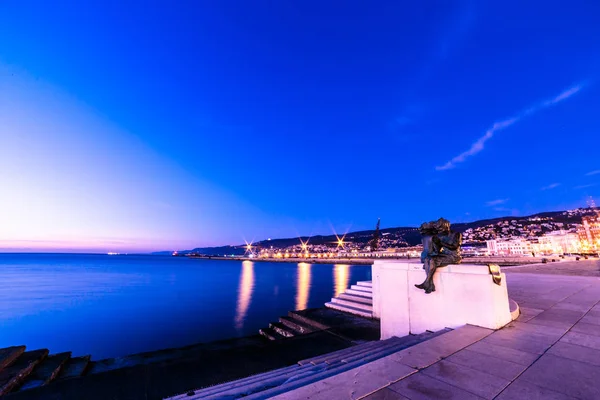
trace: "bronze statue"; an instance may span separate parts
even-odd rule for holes
[[[424,289],[427,294],[435,291],[435,286],[433,282],[433,277],[437,268],[446,266],[450,264],[457,264],[461,262],[461,252],[460,247],[462,243],[462,235],[457,232],[452,232],[450,228],[450,223],[447,219],[440,218],[439,220],[423,223],[419,229],[422,237],[423,250],[421,254],[421,261],[426,272],[426,278],[424,282],[415,286],[420,289]]]

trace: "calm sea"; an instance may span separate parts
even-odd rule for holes
[[[370,266],[361,266],[201,260],[166,256],[130,256],[43,254],[0,254],[0,347],[24,344],[30,349],[47,348],[53,353],[72,350],[74,356],[88,354],[98,359],[216,340],[257,334],[259,329],[291,310],[319,307],[358,280],[371,280]]]

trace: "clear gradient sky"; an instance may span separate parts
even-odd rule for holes
[[[600,2],[591,1],[500,1],[496,2],[332,1],[5,1],[0,3],[0,251],[152,251],[238,243],[250,240],[373,228],[379,216],[384,227],[411,225],[442,216],[456,222],[585,206],[587,198],[600,195]]]

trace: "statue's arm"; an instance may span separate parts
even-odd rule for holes
[[[456,233],[443,238],[439,239],[442,243],[442,245],[450,250],[455,250],[459,249],[462,243],[462,236],[460,233]]]

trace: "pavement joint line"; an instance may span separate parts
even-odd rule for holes
[[[554,341],[550,347],[549,347],[540,355],[526,368],[513,379],[509,383],[509,384],[504,387],[500,393],[494,397],[494,399],[501,395],[508,387],[532,366],[551,349],[557,343],[568,333],[572,331],[570,330],[585,317],[596,305],[600,304],[600,299],[574,323],[568,330],[555,341]],[[585,287],[573,294],[574,295],[582,291],[588,287]],[[559,358],[564,358],[563,356]],[[549,307],[551,308],[555,306]],[[548,310],[543,310],[546,311]]]
[[[464,347],[446,356],[442,357],[437,361],[427,366],[419,368],[413,368],[415,371],[395,381],[391,382],[384,386],[360,398],[360,400],[380,390],[387,388],[397,393],[392,389],[389,388],[390,386],[407,378],[441,361],[445,360],[453,355],[478,342],[479,342],[492,334],[493,332],[484,337],[475,341]],[[438,381],[451,386],[478,396],[478,395],[467,390],[446,382],[440,380],[432,377],[427,376],[428,379],[434,379]],[[448,360],[447,362],[452,362]],[[402,351],[407,349],[403,349]],[[513,382],[511,381],[509,384]],[[399,363],[405,365],[405,364]]]
[[[600,304],[600,299],[587,311],[562,335],[547,349],[540,355],[528,366],[516,376],[512,379],[509,382],[494,398],[494,399],[501,395],[507,388],[542,357],[558,342],[578,323],[597,305]],[[388,384],[360,398],[362,399],[378,391],[386,388],[393,391],[390,386],[407,378],[443,360],[450,362],[452,361],[446,359],[472,345],[480,341],[493,334],[493,332],[488,335],[470,344],[470,345],[456,351],[425,367],[420,368],[416,368],[414,372],[402,378]],[[478,395],[464,388],[452,384],[447,382],[442,382],[458,389],[463,390],[472,394]],[[589,285],[566,297],[565,299],[578,293],[593,285]],[[429,376],[428,379],[435,379],[439,381],[440,380]],[[548,309],[548,310],[558,303],[558,302]]]

